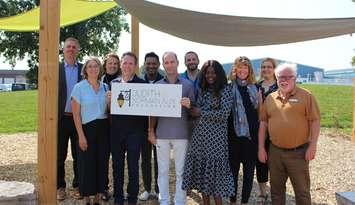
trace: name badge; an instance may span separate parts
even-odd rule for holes
[[[300,101],[298,99],[290,98],[289,101],[291,103],[298,103]]]

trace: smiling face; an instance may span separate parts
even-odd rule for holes
[[[123,77],[130,78],[134,75],[135,68],[136,66],[136,62],[134,57],[129,55],[126,55],[122,57],[121,62],[121,69]]]
[[[199,64],[199,60],[197,55],[194,53],[187,53],[185,56],[185,65],[189,71],[193,71],[197,69]]]
[[[178,74],[177,70],[178,66],[178,61],[175,54],[170,52],[165,54],[164,53],[163,60],[163,66],[165,70],[167,75],[176,75]]]
[[[100,72],[100,66],[96,61],[91,59],[90,61],[89,59],[84,69],[84,71],[86,74],[86,78],[89,79],[98,79]]]
[[[296,77],[291,69],[285,69],[281,71],[280,71],[277,76],[277,83],[281,92],[285,94],[291,93],[292,91],[295,87],[296,81]]]
[[[210,66],[210,68],[209,66],[206,70],[205,79],[206,77],[206,81],[210,87],[211,86],[216,82],[217,75],[214,68]]]
[[[154,57],[147,57],[144,63],[144,66],[148,75],[155,75],[158,71],[158,67],[159,69],[160,64],[158,59]]]
[[[236,77],[240,79],[241,80],[247,80],[247,79],[249,75],[249,66],[245,64],[239,63],[241,64],[237,64],[235,68],[234,69],[234,70]]]
[[[106,60],[105,69],[107,74],[112,75],[116,74],[117,73],[119,69],[119,65],[120,63],[118,59],[114,57],[110,57]]]
[[[273,64],[271,63],[273,62],[268,61],[264,61],[261,66],[261,75],[263,79],[268,80],[274,79],[274,72],[275,68]]]

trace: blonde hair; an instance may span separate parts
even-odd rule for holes
[[[99,71],[98,80],[100,79],[103,74],[103,69],[102,65],[100,61],[97,57],[89,57],[84,64],[82,68],[82,75],[84,79],[87,79],[88,78],[87,71],[86,72],[88,64],[92,61],[96,62],[97,63],[99,67]]]
[[[248,67],[249,75],[248,73],[247,82],[248,84],[252,84],[256,83],[255,75],[253,69],[251,62],[248,57],[242,56],[238,56],[234,61],[234,65],[233,63],[232,69],[230,73],[230,79],[233,81],[235,81],[237,77],[233,75],[235,69],[241,65],[244,65]]]

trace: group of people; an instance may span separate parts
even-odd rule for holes
[[[311,205],[309,166],[309,161],[315,157],[319,132],[320,113],[316,100],[312,94],[296,85],[297,71],[295,64],[284,63],[279,65],[271,58],[265,58],[260,65],[260,80],[256,78],[251,61],[245,56],[236,57],[228,77],[220,63],[215,60],[207,60],[199,70],[199,59],[197,53],[190,51],[185,54],[184,62],[187,69],[183,74],[178,73],[179,62],[175,52],[165,52],[162,56],[162,65],[165,72],[160,72],[160,59],[154,52],[145,54],[143,76],[137,76],[135,72],[137,65],[137,56],[131,52],[124,53],[120,58],[115,54],[108,54],[101,65],[99,58],[91,57],[83,64],[78,63],[76,59],[80,46],[77,39],[71,37],[65,40],[63,48],[64,59],[60,66],[59,79],[57,199],[62,200],[66,198],[65,165],[69,138],[71,142],[74,176],[72,185],[75,198],[84,198],[87,204],[99,204],[101,200],[108,200],[110,196],[108,189],[109,158],[112,154],[113,182],[113,196],[115,205],[123,205],[126,199],[130,205],[137,204],[137,200],[147,200],[154,195],[159,196],[159,204],[170,205],[169,180],[170,154],[172,150],[175,164],[175,184],[174,205],[186,205],[187,194],[194,190],[201,193],[204,205],[210,204],[210,197],[214,198],[215,204],[222,204],[222,198],[229,198],[231,205],[235,205],[237,200],[238,180],[241,163],[243,168],[241,204],[248,204],[253,184],[255,169],[259,188],[258,204],[265,204],[268,199],[267,183],[270,174],[271,200],[273,205],[285,204],[285,184],[289,177],[294,188],[296,204]],[[181,117],[156,117],[110,114],[111,88],[112,83],[137,83],[182,84]],[[139,161],[140,157],[144,189],[139,196]],[[155,186],[152,192],[152,156],[154,156],[153,164]],[[128,165],[128,179],[124,177],[126,160]],[[124,180],[128,180],[127,192],[124,191]]]

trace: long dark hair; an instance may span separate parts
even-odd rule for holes
[[[220,91],[226,86],[227,82],[227,78],[224,70],[223,67],[218,61],[214,60],[207,60],[203,65],[201,69],[201,72],[199,76],[200,80],[199,81],[199,86],[201,90],[202,93],[204,93],[210,88],[212,88],[212,92],[215,97],[220,98]],[[211,67],[212,68],[213,68],[216,74],[216,79],[212,87],[210,87],[206,79],[206,77],[207,69]]]

